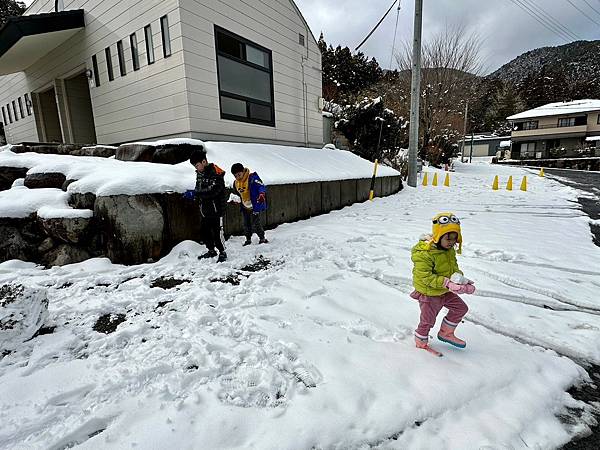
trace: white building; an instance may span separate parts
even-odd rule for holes
[[[322,117],[319,108],[321,93],[321,58],[317,43],[293,0],[102,0],[34,0],[23,17],[11,19],[0,31],[0,116],[9,143],[46,142],[117,144],[125,142],[172,137],[189,137],[208,140],[275,143],[294,145],[321,146],[323,141]]]

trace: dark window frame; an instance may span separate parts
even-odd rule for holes
[[[6,127],[8,124],[5,108],[3,105],[1,108],[2,112],[3,123]]]
[[[28,93],[25,93],[24,95],[26,111],[27,111],[27,115],[30,116],[32,115],[32,102]]]
[[[17,103],[19,107],[19,111],[21,116],[21,119],[25,119],[25,114],[24,112],[22,98],[18,96]]]
[[[136,71],[140,70],[139,51],[138,45],[137,34],[133,32],[130,36],[130,43],[132,59],[133,70]]]
[[[163,54],[164,58],[169,58],[172,54],[171,42],[169,26],[168,18],[167,14],[160,19],[161,31]]]
[[[565,118],[560,118],[559,117],[557,126],[558,128],[567,127],[571,127],[575,126],[576,117],[567,117]]]
[[[105,49],[105,55],[107,68],[108,78],[109,82],[114,80],[114,71],[113,67],[111,50],[110,46],[106,48]]]
[[[599,112],[597,120],[597,124],[599,124],[600,126],[600,114]]]
[[[273,64],[272,51],[264,47],[238,35],[223,28],[215,25],[214,30],[218,86],[220,114],[222,119],[273,127],[276,127],[273,70]],[[270,92],[271,102],[267,102],[221,90],[221,71],[218,61],[219,56],[264,72],[269,75],[270,83]],[[218,34],[222,34],[239,41],[242,46],[241,54],[242,58],[237,57],[219,50],[218,39]],[[246,117],[229,114],[223,112],[221,97],[229,98],[246,102]],[[246,60],[246,45],[249,45],[267,54],[268,56],[268,68],[251,62]],[[270,120],[255,119],[250,116],[250,110],[252,104],[269,107],[271,111],[271,116]]]
[[[300,46],[305,47],[305,36],[301,33],[299,33],[299,45],[302,45]]]
[[[122,40],[117,41],[117,53],[119,65],[120,76],[123,77],[127,75],[125,60],[124,49]]]
[[[6,107],[6,111],[7,109],[10,124],[14,123],[13,122],[12,114],[10,108],[10,103],[7,103]]]
[[[527,121],[523,123],[523,129],[524,131],[535,130],[539,128],[539,121]]]
[[[101,86],[98,66],[97,57],[96,55],[92,55],[92,64],[94,79],[95,86],[97,87]]]
[[[149,66],[150,65],[154,64],[156,59],[155,58],[154,48],[151,23],[144,27],[144,34],[146,49],[147,62]]]
[[[15,119],[15,122],[18,122],[19,120],[17,111],[16,106],[15,100],[14,100],[10,103],[12,103],[13,111],[13,115]]]

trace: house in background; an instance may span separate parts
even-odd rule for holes
[[[489,134],[479,134],[472,137],[466,136],[462,154],[464,159],[470,156],[472,151],[472,157],[496,156],[498,151],[502,148],[503,142],[510,140],[510,136],[496,136]]]
[[[321,57],[317,42],[293,0],[263,0],[257,3],[238,0],[150,0],[60,1],[34,0],[24,16],[10,19],[0,31],[0,117],[9,143],[31,142],[96,143],[109,144],[174,137],[243,142],[264,142],[288,145],[321,146],[323,142],[323,121],[319,107],[321,102]]]
[[[600,136],[600,100],[576,100],[578,101],[552,103],[508,117],[512,127],[512,144],[511,155],[512,159],[539,159],[557,156],[567,156],[576,150],[591,147],[590,142],[596,142],[596,138]]]

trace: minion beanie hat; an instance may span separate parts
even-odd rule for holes
[[[431,242],[437,244],[444,235],[451,232],[456,232],[458,236],[457,240],[459,247],[457,252],[460,254],[462,250],[462,238],[460,220],[452,212],[444,212],[436,215],[432,220],[432,238]]]

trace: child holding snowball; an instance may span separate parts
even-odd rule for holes
[[[419,325],[415,331],[415,342],[417,348],[426,350],[438,356],[442,354],[430,348],[428,344],[429,331],[435,324],[436,318],[443,306],[449,310],[442,322],[438,335],[439,340],[463,349],[467,343],[454,335],[454,331],[468,310],[467,304],[457,294],[472,294],[476,291],[473,282],[464,277],[457,264],[455,247],[458,246],[458,253],[461,253],[462,237],[459,219],[453,213],[441,213],[433,217],[432,234],[423,236],[419,242],[413,247],[411,257],[414,264],[413,273],[413,285],[415,289],[410,295],[413,299],[418,300],[421,312]]]

